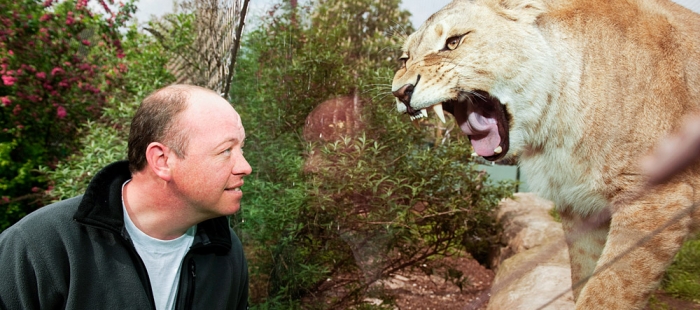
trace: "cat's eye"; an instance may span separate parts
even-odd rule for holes
[[[404,52],[399,58],[399,60],[401,63],[401,68],[404,68],[406,65],[406,63],[409,58],[408,53]]]
[[[443,49],[448,50],[454,50],[458,47],[460,43],[462,38],[465,35],[458,35],[460,36],[455,36],[451,37],[446,40],[445,48]]]

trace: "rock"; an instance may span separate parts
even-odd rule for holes
[[[361,108],[364,102],[358,95],[339,97],[327,100],[318,105],[307,117],[303,131],[303,136],[306,141],[322,141],[326,142],[338,140],[345,136],[355,136],[365,126],[361,116]]]
[[[354,138],[361,132],[365,125],[361,115],[361,108],[365,101],[356,94],[353,96],[347,96],[339,97],[327,100],[319,104],[306,118],[303,134],[305,141],[320,143],[338,141],[344,138]],[[323,160],[319,153],[318,145],[310,150],[306,160],[304,164],[303,171],[307,173],[313,173],[325,165],[332,165],[333,163]]]
[[[499,207],[497,218],[504,228],[502,240],[503,245],[494,256],[492,264],[496,269],[496,275],[491,290],[491,297],[487,308],[496,310],[505,309],[574,309],[573,295],[571,291],[571,274],[568,253],[561,224],[555,221],[549,213],[554,204],[531,193],[516,193],[513,199],[504,200]]]

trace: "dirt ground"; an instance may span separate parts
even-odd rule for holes
[[[459,270],[466,280],[461,291],[457,285],[450,281],[446,281],[444,276],[439,269],[432,275],[428,275],[419,269],[394,275],[391,279],[382,282],[389,294],[393,297],[397,305],[395,309],[400,310],[479,310],[486,309],[490,297],[489,292],[494,276],[494,272],[486,268],[470,257],[456,257],[444,258],[442,262],[451,265],[453,269]],[[644,310],[700,310],[700,304],[675,298],[659,290],[654,295],[655,301],[653,306],[647,306]],[[366,302],[379,301],[370,299]]]
[[[493,271],[482,266],[476,261],[470,258],[462,256],[445,258],[438,263],[448,264],[451,268],[453,274],[452,281],[446,280],[447,268],[434,268],[432,276],[419,269],[400,273],[395,275],[390,279],[382,282],[388,293],[395,298],[396,310],[475,310],[486,309],[489,297],[489,292],[494,276]],[[455,283],[462,283],[462,291]]]

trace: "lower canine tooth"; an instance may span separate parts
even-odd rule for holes
[[[422,108],[421,113],[423,117],[428,117],[428,114],[427,109],[423,109]]]
[[[480,156],[475,152],[474,152],[470,155],[473,157],[475,157]]]
[[[419,121],[415,119],[412,119],[412,123],[415,129],[416,128],[418,130],[422,129],[420,127]]]
[[[501,146],[498,146],[494,151],[495,154],[499,154],[503,152],[501,151],[503,151]]]

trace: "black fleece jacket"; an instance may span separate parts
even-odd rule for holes
[[[122,185],[130,176],[127,162],[122,161],[107,166],[92,179],[84,195],[46,206],[30,214],[0,234],[0,309],[155,309],[151,288],[147,272],[124,227],[121,194]],[[248,279],[247,265],[240,241],[231,229],[227,217],[219,217],[198,224],[195,239],[183,262],[176,304],[176,309],[247,309]]]

